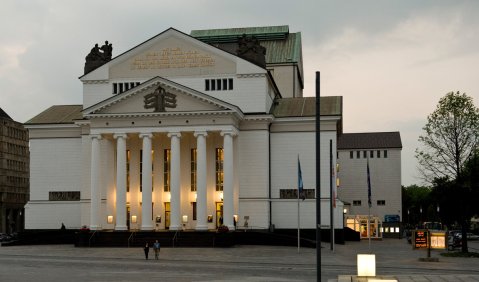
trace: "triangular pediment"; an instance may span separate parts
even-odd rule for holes
[[[249,62],[234,55],[200,41],[175,29],[171,28],[116,57],[104,65],[81,77],[82,80],[120,79],[142,79],[146,77],[172,77],[206,75],[223,74],[235,74],[239,72],[263,73],[265,70]]]
[[[241,111],[235,106],[200,92],[161,77],[156,77],[120,94],[114,96],[83,110],[84,117],[106,116],[137,115],[152,115],[187,114],[191,115],[224,112],[234,112],[242,115]]]

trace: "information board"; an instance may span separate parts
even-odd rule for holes
[[[427,248],[428,246],[428,232],[430,231],[424,230],[415,230],[414,232],[413,241],[413,245],[414,249]]]

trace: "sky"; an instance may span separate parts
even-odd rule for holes
[[[315,72],[320,71],[320,96],[343,96],[343,127],[345,133],[399,131],[402,139],[402,185],[422,184],[414,151],[420,146],[418,140],[428,115],[434,111],[440,98],[450,91],[459,91],[472,97],[475,105],[479,106],[479,1],[406,0],[396,1],[391,0],[331,1],[315,0],[295,1],[273,0],[256,1],[158,0],[117,1],[15,0],[0,0],[0,107],[16,121],[25,122],[52,105],[82,104],[82,84],[78,78],[83,74],[85,57],[96,43],[102,44],[106,40],[113,44],[113,56],[118,55],[171,27],[188,34],[194,29],[205,29],[262,26],[289,25],[290,32],[301,32],[304,68],[304,96],[315,96]]]

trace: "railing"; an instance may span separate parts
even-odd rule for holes
[[[128,247],[130,247],[130,242],[133,238],[135,234],[136,231],[133,231],[129,237],[128,240],[127,245],[128,243]]]
[[[172,246],[175,247],[175,242],[177,239],[179,230],[176,230],[175,234],[172,240]]]
[[[91,241],[93,237],[94,237],[96,232],[98,231],[96,229],[89,238],[89,244],[88,244],[90,248],[91,246]]]

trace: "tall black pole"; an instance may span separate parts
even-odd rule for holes
[[[316,132],[315,130],[316,136],[316,191],[316,246],[317,268],[317,281],[321,282],[321,213],[320,204],[321,200],[320,187],[320,141],[320,73],[318,70],[316,73]]]
[[[335,241],[334,234],[334,224],[333,203],[334,199],[333,190],[333,176],[332,178],[333,172],[333,160],[332,143],[332,139],[330,139],[329,146],[330,157],[329,160],[330,160],[329,165],[329,170],[330,198],[330,250],[334,251],[334,245]]]

